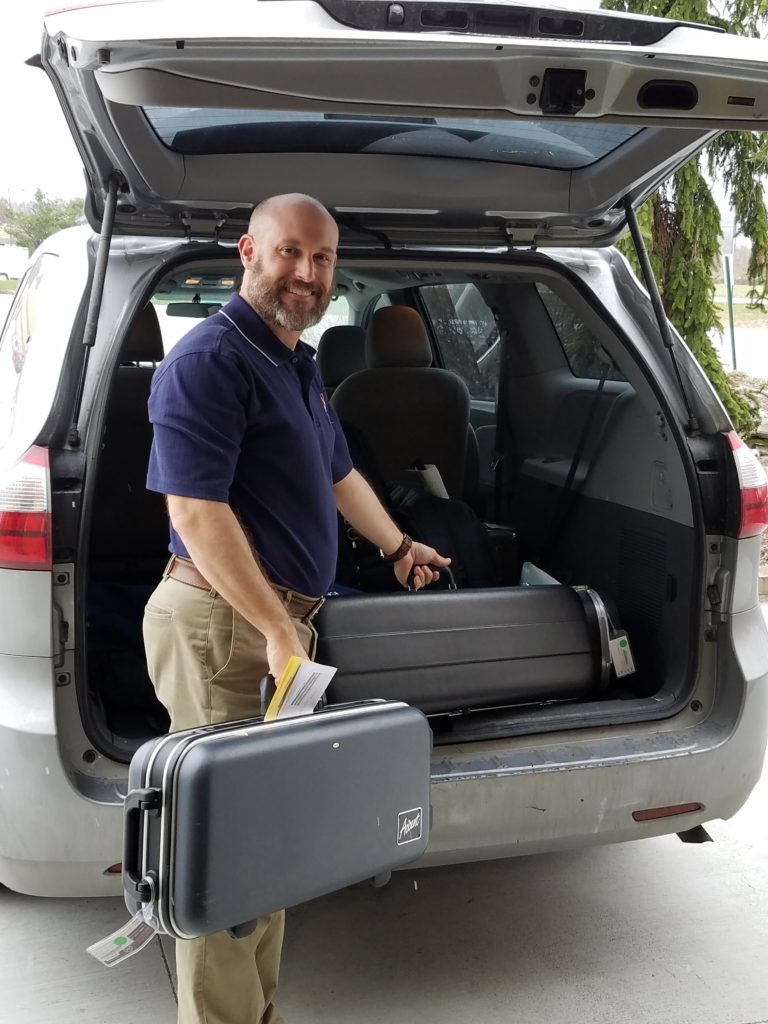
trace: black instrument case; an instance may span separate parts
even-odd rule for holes
[[[226,930],[236,936],[246,934],[261,916],[388,872],[418,858],[427,846],[430,817],[429,801],[431,734],[424,714],[400,702],[373,701],[327,707],[314,714],[266,722],[256,719],[175,732],[142,745],[131,761],[125,811],[123,876],[126,904],[133,914],[142,906],[163,931],[180,939]]]
[[[496,706],[503,707],[534,702],[581,699],[597,694],[608,682],[611,669],[608,616],[603,601],[595,591],[558,586],[525,586],[517,587],[388,594],[328,598],[314,621],[320,636],[316,660],[338,668],[327,693],[330,701],[343,701],[376,698],[405,701],[429,714]]]

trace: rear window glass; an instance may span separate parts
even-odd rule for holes
[[[342,295],[336,295],[332,299],[325,314],[318,324],[304,330],[301,335],[301,340],[316,349],[324,331],[331,327],[350,324],[351,312],[349,303],[346,297]]]
[[[570,369],[575,377],[598,380],[604,375],[606,365],[600,354],[601,348],[597,339],[578,314],[559,296],[545,285],[537,284],[536,287],[549,315],[558,337]],[[625,376],[612,363],[606,376],[607,380],[626,381]]]
[[[577,169],[598,161],[638,133],[643,128],[598,124],[565,124],[512,120],[439,117],[392,117],[233,109],[154,107],[142,108],[154,131],[167,147],[182,154],[289,153],[379,153],[471,159],[558,169]]]
[[[445,285],[427,285],[418,290],[432,327],[435,340],[444,367],[461,377],[467,385],[471,398],[483,401],[495,401],[500,357],[500,335],[494,315],[474,283],[457,283]]]
[[[192,302],[181,301],[177,298],[169,300],[166,294],[157,293],[152,300],[157,314],[163,343],[163,350],[167,354],[173,346],[204,318],[203,307],[210,316],[229,300],[232,293],[218,294],[202,291],[195,293]],[[323,317],[318,324],[304,330],[300,339],[316,349],[323,331],[333,326],[345,325],[350,322],[351,311],[347,298],[341,294],[333,297]],[[199,311],[194,310],[194,306],[199,306]]]

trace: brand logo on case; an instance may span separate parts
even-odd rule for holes
[[[420,839],[422,835],[422,808],[418,807],[407,811],[399,812],[398,818],[397,845],[401,845],[415,841]]]

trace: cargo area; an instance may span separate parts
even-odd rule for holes
[[[661,697],[681,697],[681,681],[693,675],[683,638],[695,630],[698,604],[697,535],[685,449],[638,352],[548,260],[534,256],[515,265],[380,262],[341,263],[336,294],[324,321],[309,332],[332,404],[344,425],[354,460],[404,528],[452,556],[457,590],[448,590],[448,578],[419,595],[396,590],[390,570],[340,520],[338,577],[318,617],[319,653],[339,669],[329,696],[332,701],[381,696],[406,700],[428,713],[437,744],[589,724],[631,710],[638,719],[657,715]],[[169,725],[146,674],[141,633],[142,610],[169,557],[165,501],[143,487],[152,434],[145,409],[154,369],[170,346],[201,317],[215,314],[238,284],[238,268],[230,263],[188,264],[165,276],[115,348],[115,363],[98,464],[87,503],[87,658],[87,695],[91,720],[108,742],[128,752]],[[611,666],[607,641],[626,632],[637,671],[619,678]],[[448,500],[428,494],[429,475],[413,469],[414,461],[437,466]],[[374,366],[366,364],[366,335],[376,334]]]

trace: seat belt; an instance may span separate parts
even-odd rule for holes
[[[503,328],[500,332],[501,355],[496,406],[495,433],[492,467],[494,474],[493,509],[493,521],[498,524],[503,523],[506,476],[505,470],[509,467],[505,466],[507,451],[505,432],[507,428],[508,352],[509,331]]]
[[[579,438],[571,463],[567,477],[553,515],[547,544],[540,556],[542,563],[553,550],[569,519],[580,490],[584,483],[589,467],[587,469],[579,487],[574,489],[575,477],[593,427],[604,386],[614,361],[600,348],[598,353],[604,364],[603,369]]]

